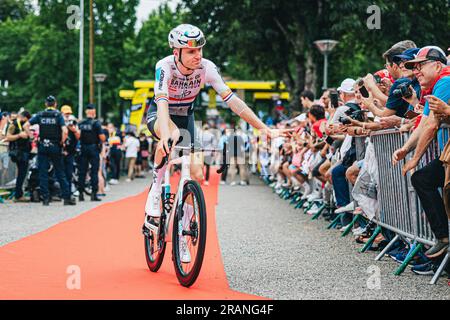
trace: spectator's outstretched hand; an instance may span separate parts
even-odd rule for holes
[[[380,123],[384,129],[393,128],[401,124],[401,118],[397,116],[393,115],[394,116],[384,117],[380,118]]]
[[[418,161],[413,158],[413,159],[407,161],[403,167],[402,170],[402,175],[405,176],[410,171],[416,168],[418,164]]]
[[[393,165],[395,165],[400,161],[404,159],[408,153],[408,151],[406,148],[402,147],[394,152],[392,156],[392,161]]]
[[[450,116],[450,106],[446,103],[440,99],[435,96],[431,95],[430,95],[425,98],[428,100],[430,110],[437,114],[441,115]]]

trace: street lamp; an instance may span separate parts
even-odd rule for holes
[[[338,41],[332,40],[326,39],[328,40],[319,40],[314,42],[314,43],[319,50],[324,56],[324,69],[323,84],[323,88],[321,89],[326,90],[328,87],[328,56],[338,43]]]
[[[101,102],[101,89],[102,83],[106,80],[107,76],[106,74],[94,74],[95,81],[99,84],[98,89],[99,87],[98,94],[98,101],[99,107],[98,111],[99,113],[99,117],[100,119],[102,115]]]

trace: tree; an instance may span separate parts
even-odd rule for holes
[[[428,42],[443,46],[448,45],[448,40],[449,12],[448,3],[440,0],[430,0],[425,3],[414,0],[389,1],[381,0],[376,3],[382,11],[382,30],[369,30],[366,24],[368,17],[367,8],[373,4],[370,0],[351,0],[343,1],[321,0],[288,1],[250,0],[241,1],[235,0],[223,1],[215,0],[184,0],[183,4],[193,22],[203,28],[207,34],[209,45],[205,51],[216,58],[219,64],[227,70],[223,63],[233,56],[243,65],[247,65],[253,72],[256,77],[265,78],[274,76],[285,81],[293,98],[292,105],[299,106],[298,96],[305,87],[315,89],[323,59],[312,43],[316,40],[329,38],[341,41],[332,55],[330,82],[336,86],[342,79],[350,76],[354,77],[379,70],[384,62],[380,56],[393,44],[404,39],[411,39],[422,45]]]
[[[23,19],[31,12],[32,8],[30,1],[26,0],[2,0],[0,3],[0,23],[4,22],[8,19],[14,20],[18,20]]]

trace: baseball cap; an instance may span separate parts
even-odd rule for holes
[[[429,60],[442,62],[443,64],[447,64],[447,58],[443,50],[440,48],[436,46],[426,46],[419,51],[415,57],[416,58],[405,63],[405,68],[412,70],[416,64],[422,62],[427,61]]]
[[[355,80],[350,78],[346,78],[341,84],[339,88],[336,89],[340,92],[349,93],[354,93],[354,90]]]
[[[70,106],[66,105],[64,105],[63,107],[62,105],[61,111],[62,113],[67,114],[72,114],[73,112],[72,113],[72,108]]]
[[[301,122],[308,120],[307,119],[307,114],[305,113],[303,113],[301,114],[295,118],[293,119]]]
[[[401,61],[404,60],[409,61],[414,59],[420,50],[420,48],[411,48],[406,50],[401,54],[400,55],[396,55],[393,57],[393,61],[396,63]]]
[[[95,105],[93,104],[89,104],[87,105],[86,106],[86,110],[91,110],[95,109]]]

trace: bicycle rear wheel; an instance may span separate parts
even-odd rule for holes
[[[203,193],[199,184],[195,181],[190,180],[186,182],[183,188],[183,197],[178,201],[182,201],[181,206],[177,206],[177,213],[174,218],[173,227],[173,235],[172,239],[173,243],[173,261],[177,277],[181,285],[188,287],[192,286],[196,280],[200,272],[202,266],[206,244],[207,225],[206,216],[206,207]],[[190,263],[185,263],[181,262],[180,249],[180,241],[184,241],[190,253],[191,259]],[[183,226],[183,215],[188,213],[184,213],[185,204],[192,205],[193,209],[193,213],[189,220],[188,225]]]
[[[149,269],[153,272],[157,272],[160,268],[164,258],[166,247],[165,237],[164,232],[164,228],[166,215],[163,211],[163,205],[162,201],[163,197],[161,197],[161,202],[160,206],[162,214],[159,222],[159,226],[158,239],[154,239],[155,234],[148,230],[148,233],[144,232],[144,240],[146,260]]]

